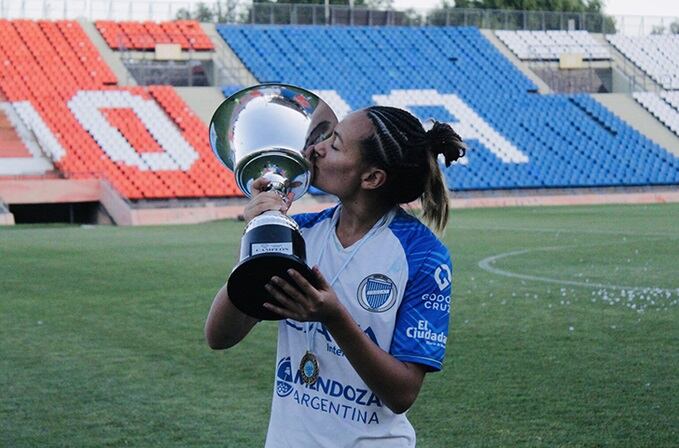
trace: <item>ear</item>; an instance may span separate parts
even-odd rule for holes
[[[361,178],[361,188],[368,190],[375,190],[379,188],[385,184],[387,180],[387,174],[384,170],[377,168],[371,167],[364,172]]]

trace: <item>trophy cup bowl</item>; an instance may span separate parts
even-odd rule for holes
[[[222,102],[213,115],[209,129],[210,144],[216,156],[234,175],[239,189],[248,197],[252,197],[252,183],[261,176],[269,180],[269,188],[292,202],[307,193],[311,180],[311,166],[302,153],[306,148],[330,136],[338,120],[330,107],[315,94],[299,87],[283,84],[260,84],[238,91]],[[264,287],[273,276],[278,276],[295,285],[287,273],[292,267],[313,284],[315,277],[306,263],[306,247],[298,226],[293,219],[278,211],[268,211],[254,218],[246,225],[241,242],[239,262],[230,274],[227,284],[228,297],[240,311],[262,320],[280,320],[281,316],[261,306],[266,302],[277,304]]]

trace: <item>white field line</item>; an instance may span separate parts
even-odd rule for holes
[[[667,288],[649,287],[629,286],[576,281],[557,279],[547,277],[523,274],[513,272],[496,268],[491,265],[497,261],[512,256],[521,255],[536,251],[546,251],[563,249],[568,248],[585,247],[581,245],[572,245],[570,246],[560,246],[518,250],[491,256],[479,261],[478,265],[481,269],[494,274],[512,278],[556,284],[592,288],[621,290],[651,292],[660,292],[679,293],[679,288]],[[603,244],[603,245],[616,244],[616,243]],[[586,247],[590,247],[593,245],[587,245]]]
[[[590,234],[598,235],[627,236],[642,236],[660,237],[679,238],[679,233],[664,233],[660,232],[648,233],[641,233],[621,231],[612,231],[585,229],[564,229],[554,228],[550,229],[542,228],[511,227],[495,226],[457,226],[453,224],[450,229],[477,230],[500,231],[533,232],[548,233],[558,234],[563,233]]]

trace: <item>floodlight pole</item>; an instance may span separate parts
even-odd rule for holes
[[[329,24],[330,9],[329,0],[325,0],[325,19],[326,25]]]

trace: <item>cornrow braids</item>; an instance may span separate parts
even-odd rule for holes
[[[436,122],[430,130],[426,131],[419,120],[407,111],[398,108],[386,106],[372,106],[365,110],[375,130],[373,134],[363,142],[363,157],[366,162],[387,172],[387,180],[382,189],[387,199],[395,205],[411,202],[419,198],[422,205],[424,220],[440,232],[444,229],[448,218],[448,201],[447,190],[438,163],[438,156],[443,155],[446,166],[463,156],[465,152],[464,144],[458,134],[447,124]]]

